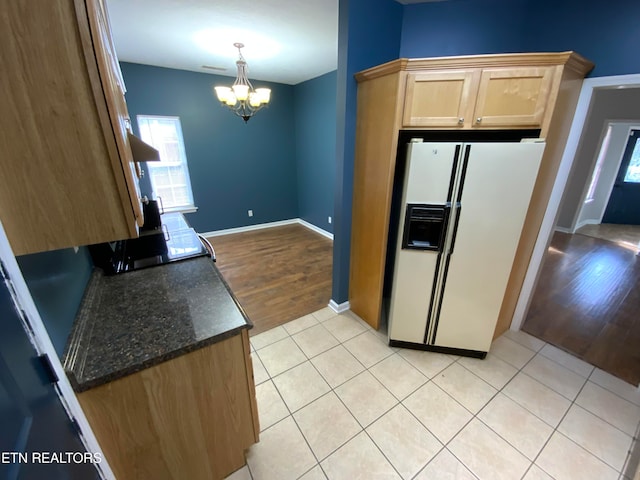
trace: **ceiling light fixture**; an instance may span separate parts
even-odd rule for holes
[[[236,62],[237,68],[237,78],[231,87],[219,86],[214,87],[218,100],[243,119],[246,123],[256,112],[269,103],[270,100],[271,90],[267,88],[262,88],[254,89],[247,76],[247,64],[242,54],[241,50],[245,45],[241,43],[233,43],[238,50],[239,57]]]

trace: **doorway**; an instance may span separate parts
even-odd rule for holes
[[[598,145],[602,139],[601,133],[606,119],[616,118],[625,121],[640,121],[640,113],[622,98],[633,93],[626,90],[636,90],[640,95],[640,75],[625,76],[588,79],[584,82],[577,109],[554,188],[527,274],[512,323],[511,328],[517,330],[521,328],[529,315],[540,315],[538,308],[543,302],[534,299],[541,286],[548,287],[559,297],[565,295],[565,307],[573,302],[566,297],[568,291],[562,287],[572,282],[574,293],[580,291],[579,285],[589,284],[575,279],[583,279],[589,270],[586,261],[581,263],[585,269],[580,274],[579,265],[569,247],[573,247],[587,256],[589,248],[573,245],[569,238],[561,238],[565,230],[570,237],[575,232],[579,208],[570,209],[584,202],[589,185],[590,176],[593,171]],[[562,260],[572,276],[572,281],[551,279],[545,265],[552,266],[554,256]],[[562,317],[572,318],[573,314],[556,307],[554,313],[545,315],[548,327],[567,323]],[[612,357],[619,349],[615,342],[611,342],[600,349],[600,358]],[[593,318],[601,320],[606,314],[596,295],[586,297],[599,306],[600,311],[592,305]],[[613,278],[606,279],[606,275],[598,280],[604,282],[593,293],[603,293],[614,284]],[[575,332],[564,336],[583,336],[587,328],[584,323],[574,322],[578,324]],[[597,244],[602,240],[576,235],[593,246],[594,251],[598,250]],[[585,146],[591,146],[590,157],[586,163],[577,157],[585,154]],[[563,345],[557,341],[550,341],[575,354],[578,347]],[[640,358],[636,357],[632,362],[637,362],[630,369],[640,371]],[[639,263],[635,252],[626,251],[631,254],[631,262]],[[640,285],[636,284],[626,292],[638,292]],[[598,95],[608,101],[600,102],[601,112],[597,103]],[[640,299],[627,298],[633,301],[637,311]],[[623,295],[618,300],[618,307],[622,308],[622,300],[628,296]],[[600,123],[595,119],[597,114],[602,116]],[[592,359],[591,363],[600,363],[605,367],[601,362]],[[640,336],[634,338],[637,346]],[[563,231],[555,232],[557,226]],[[535,334],[543,335],[539,329]],[[627,381],[638,382],[627,377]]]
[[[640,225],[640,130],[636,129],[632,129],[629,134],[626,146],[611,194],[602,219],[603,223],[614,224]]]

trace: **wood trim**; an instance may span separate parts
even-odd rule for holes
[[[458,56],[411,59],[402,58],[356,73],[355,78],[359,82],[376,78],[400,71],[456,69],[470,68],[511,67],[534,66],[547,66],[564,65],[584,77],[595,65],[578,54],[571,51],[553,53],[526,53]]]
[[[355,74],[354,76],[357,82],[361,82],[381,77],[390,74],[396,73],[400,71],[405,71],[408,63],[409,59],[405,58],[401,58],[362,71]]]
[[[152,478],[206,480],[213,478],[224,478],[245,464],[244,450],[256,441],[253,413],[247,387],[247,372],[242,335],[238,335],[79,394],[78,399],[117,478],[146,480]]]
[[[255,384],[255,380],[249,339],[248,330],[244,329],[241,333],[243,349],[245,358],[246,375],[248,390],[251,406],[253,425],[254,441],[257,443],[259,439],[260,430],[259,417],[256,397]]]
[[[405,76],[396,72],[359,85],[358,92],[356,138],[355,154],[351,252],[349,295],[350,309],[375,329],[379,327],[387,243],[389,216],[393,183],[398,135],[404,94]]]

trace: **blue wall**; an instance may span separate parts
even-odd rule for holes
[[[357,85],[353,75],[359,71],[395,59],[399,57],[403,7],[394,0],[339,0],[338,80],[337,95],[336,174],[334,231],[333,271],[332,300],[339,304],[348,301],[351,224],[356,116]]]
[[[450,0],[446,1],[404,6],[400,57],[413,58],[475,54],[521,52],[524,47],[525,20],[527,15],[526,0]]]
[[[337,72],[333,71],[317,78],[299,84],[294,87],[294,96],[296,132],[295,141],[296,150],[298,203],[298,216],[304,220],[332,233],[334,224],[328,224],[328,216],[334,216],[334,197],[336,141],[336,96]]]
[[[595,68],[589,76],[594,77],[627,74],[640,72],[640,56],[637,50],[640,43],[640,2],[636,0],[589,1],[569,0],[556,1],[546,0],[537,1],[529,0],[529,12],[526,47],[528,51],[551,51],[574,50],[595,63]]]
[[[18,263],[36,306],[58,355],[62,356],[64,349],[93,267],[87,248],[82,247],[76,254],[73,249],[66,249],[27,255],[16,257]]]
[[[254,87],[267,86],[272,89],[272,103],[260,112],[246,124],[218,102],[212,89],[212,85],[230,85],[234,78],[122,62],[121,66],[127,89],[126,98],[135,132],[137,128],[135,118],[137,114],[180,116],[195,203],[199,212],[187,215],[188,220],[197,231],[204,232],[294,218],[297,214],[295,147],[295,125],[293,115],[294,90],[293,86],[254,81]],[[250,219],[246,212],[253,209],[254,216]]]
[[[513,52],[575,51],[597,64],[590,76],[605,76],[640,72],[640,55],[635,51],[640,43],[640,29],[637,22],[640,17],[640,3],[636,0],[614,0],[607,2],[587,2],[576,0],[451,0],[444,2],[436,2],[405,6],[400,51],[400,57],[416,57]]]

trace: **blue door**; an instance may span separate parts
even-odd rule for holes
[[[41,480],[45,479],[58,480],[67,479],[90,480],[100,478],[96,467],[91,461],[97,458],[86,451],[75,425],[70,419],[59,398],[55,386],[56,378],[46,359],[39,357],[24,329],[23,312],[12,296],[6,278],[6,268],[0,268],[0,479]]]
[[[601,223],[628,224],[636,225],[640,224],[640,130],[631,130],[631,131],[616,180]]]

